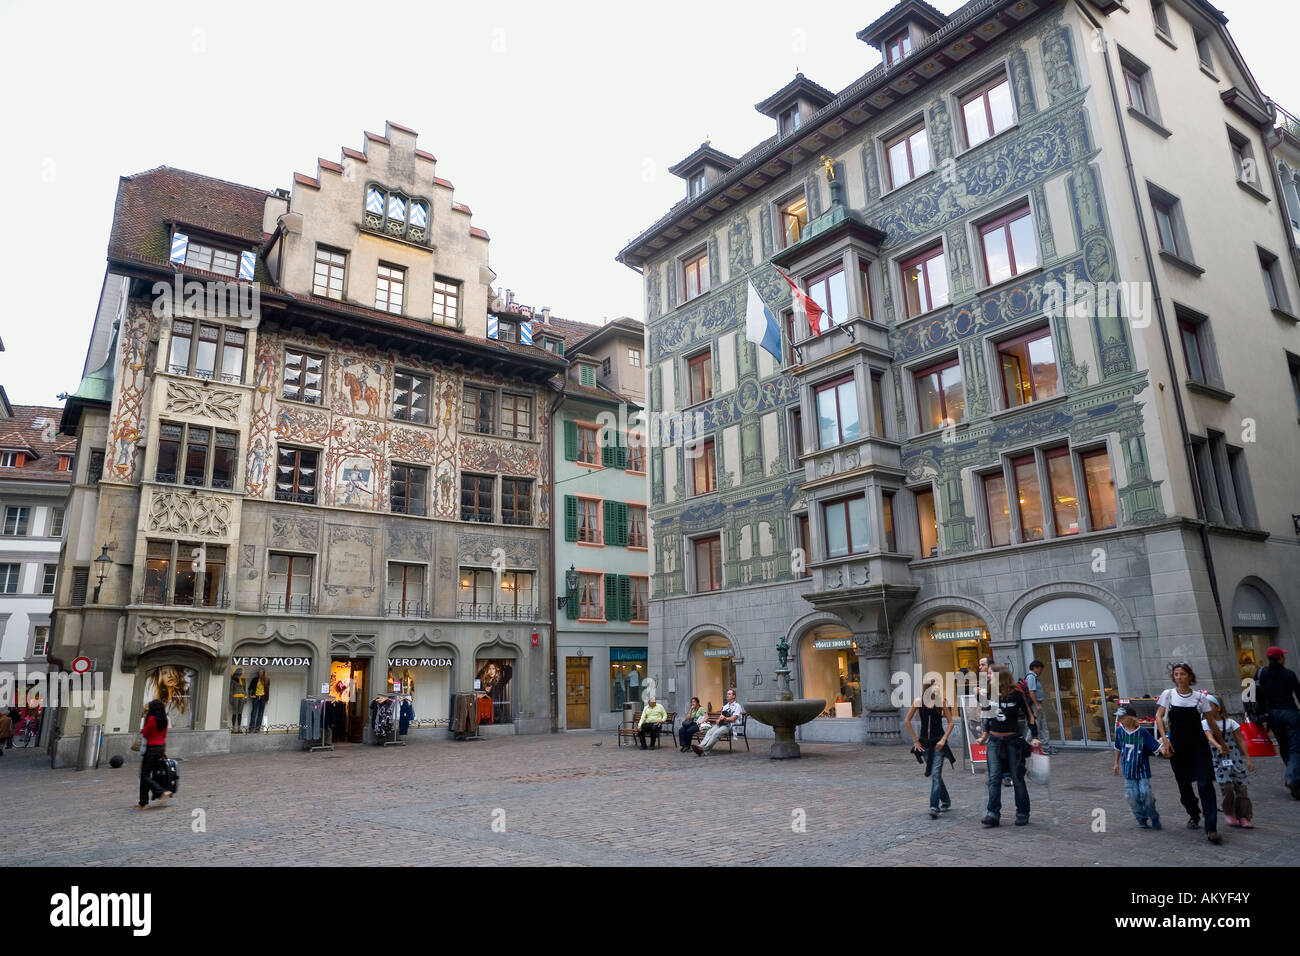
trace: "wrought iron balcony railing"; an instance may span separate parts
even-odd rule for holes
[[[427,604],[421,602],[405,601],[397,601],[393,602],[385,602],[382,611],[384,617],[391,617],[413,619],[427,619],[432,616],[431,607]]]
[[[268,595],[263,603],[263,610],[270,613],[303,614],[310,615],[316,613],[317,608],[316,603],[306,596],[294,595],[290,596],[282,595]]]
[[[508,620],[529,621],[537,621],[537,610],[534,606],[491,604],[457,603],[457,619],[504,621]]]
[[[214,598],[210,599],[203,595],[196,595],[194,601],[176,601],[174,595],[170,601],[166,594],[147,590],[137,593],[134,603],[141,605],[161,606],[177,608],[228,609],[231,604],[230,595],[223,593]]]

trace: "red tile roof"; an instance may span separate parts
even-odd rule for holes
[[[58,471],[59,454],[74,455],[76,448],[76,438],[57,433],[63,409],[56,407],[12,405],[14,416],[0,423],[0,448],[27,452],[27,460],[22,468],[0,467],[0,478],[67,482],[71,482],[72,471]]]
[[[264,204],[270,192],[175,168],[161,166],[154,169],[120,178],[109,245],[127,250],[149,258],[167,261],[170,253],[170,231],[167,223],[176,221],[198,223],[215,232],[243,239],[251,246],[260,246],[265,238],[262,229]]]

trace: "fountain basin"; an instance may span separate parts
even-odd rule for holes
[[[794,735],[795,728],[814,719],[826,709],[826,701],[821,699],[794,699],[790,700],[748,701],[744,703],[745,712],[753,719],[773,728],[775,739],[770,752],[771,759],[796,759],[802,755]]]

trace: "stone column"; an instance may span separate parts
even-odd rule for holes
[[[867,742],[897,740],[900,730],[898,710],[891,704],[890,660],[892,655],[893,641],[888,631],[882,629],[853,633],[858,646],[863,713],[867,726]]]

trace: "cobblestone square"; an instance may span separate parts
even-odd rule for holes
[[[928,816],[928,783],[905,747],[805,744],[802,761],[768,760],[765,746],[700,758],[669,748],[646,752],[618,747],[609,733],[573,732],[565,735],[502,737],[477,741],[415,740],[400,749],[350,745],[319,754],[294,751],[195,758],[182,763],[180,791],[172,804],[135,812],[139,765],[92,771],[51,770],[41,753],[11,749],[0,764],[5,806],[6,865],[85,866],[351,866],[383,862],[405,865],[892,865],[1249,866],[1292,865],[1300,856],[1300,805],[1283,789],[1278,758],[1260,758],[1251,784],[1256,830],[1223,827],[1224,845],[1211,847],[1200,832],[1188,832],[1170,768],[1153,760],[1153,783],[1165,830],[1141,831],[1127,808],[1120,779],[1111,775],[1112,751],[1065,752],[1053,757],[1051,787],[1031,785],[1031,824],[1012,827],[1011,790],[1004,791],[1003,827],[982,830],[985,781],[960,763],[945,773],[954,808],[934,822]],[[1103,810],[1104,831],[1093,829]]]

